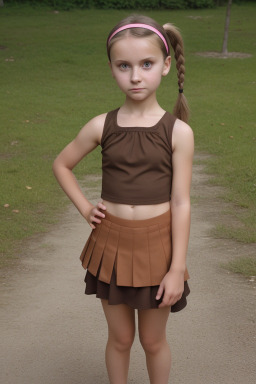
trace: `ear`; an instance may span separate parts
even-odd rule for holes
[[[162,72],[162,76],[166,76],[169,72],[171,67],[171,56],[167,56],[164,62],[163,70]]]

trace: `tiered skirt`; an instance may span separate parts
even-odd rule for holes
[[[105,218],[101,220],[101,224],[96,224],[96,228],[91,233],[85,245],[80,257],[83,266],[87,271],[85,279],[86,285],[85,294],[96,294],[96,297],[108,300],[110,305],[122,304],[126,304],[133,308],[141,310],[144,309],[157,308],[162,299],[158,300],[155,299],[159,286],[163,278],[169,269],[171,264],[171,210],[159,216],[144,220],[129,220],[118,218],[105,211]],[[187,269],[184,276],[184,290],[182,298],[171,308],[171,312],[178,312],[186,306],[187,302],[186,298],[190,291],[187,282],[189,277]]]

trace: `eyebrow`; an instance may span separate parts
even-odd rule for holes
[[[152,57],[147,57],[140,60],[140,62],[146,61],[150,61],[155,59],[157,57],[153,56],[150,56]],[[124,62],[128,63],[129,62],[129,58],[128,60],[124,59],[118,59],[113,61],[115,62],[113,63],[120,63]]]

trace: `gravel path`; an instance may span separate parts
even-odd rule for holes
[[[84,295],[84,270],[80,267],[79,255],[90,229],[74,208],[70,207],[57,226],[49,233],[31,241],[28,248],[21,252],[22,262],[16,267],[6,272],[1,280],[1,355],[0,376],[2,384],[108,384],[104,361],[104,352],[107,330],[99,300]],[[241,255],[250,255],[256,252],[254,246],[242,245],[231,241],[214,239],[209,233],[215,224],[222,220],[225,207],[218,197],[221,190],[210,185],[204,171],[203,165],[194,165],[193,191],[192,228],[188,260],[191,294],[188,299],[188,307],[180,313],[170,315],[168,323],[168,337],[173,351],[173,365],[170,384],[252,384],[256,382],[256,296],[256,288],[255,283],[237,275],[232,274],[221,268],[220,263],[233,259]],[[129,383],[146,384],[148,381],[143,353],[137,338],[133,347],[130,372]],[[98,192],[90,190],[91,198],[96,198]]]

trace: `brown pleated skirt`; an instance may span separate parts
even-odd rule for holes
[[[125,304],[137,309],[142,309],[157,308],[162,299],[156,301],[155,297],[160,283],[170,267],[171,263],[171,212],[169,211],[161,215],[150,219],[142,220],[129,220],[118,218],[106,212],[101,224],[97,224],[95,228],[91,233],[81,254],[80,259],[84,268],[88,270],[85,278],[86,286],[85,294],[96,294],[97,297],[108,300],[109,304]],[[184,280],[184,292],[182,298],[171,308],[172,312],[176,312],[182,309],[186,306],[186,298],[189,293],[189,288],[187,282],[189,276],[186,269]]]

